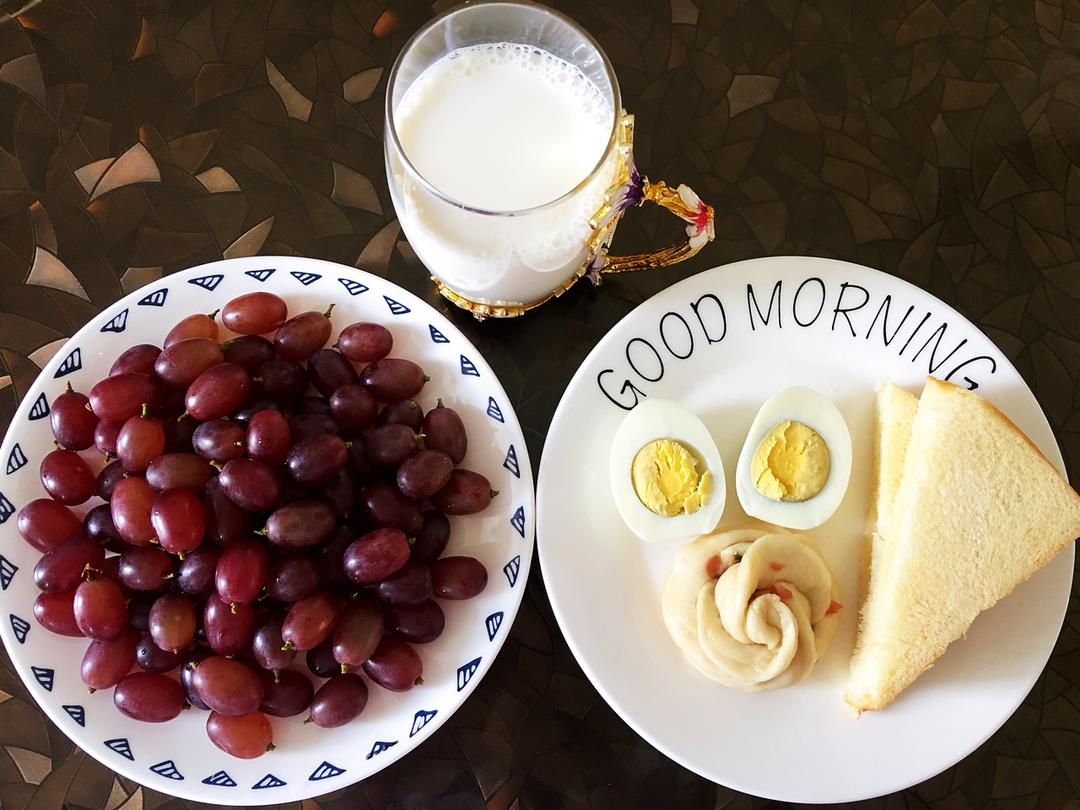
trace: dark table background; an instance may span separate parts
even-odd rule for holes
[[[478,324],[459,311],[450,313],[499,374],[526,430],[535,467],[552,413],[570,376],[598,339],[633,306],[674,281],[713,265],[772,253],[839,257],[892,272],[930,290],[978,324],[1017,365],[1047,412],[1075,481],[1080,478],[1080,11],[1076,0],[981,1],[744,0],[559,0],[558,5],[594,33],[615,63],[627,105],[637,116],[637,164],[651,176],[689,184],[716,207],[716,241],[686,266],[580,287],[523,320]],[[88,318],[123,294],[174,270],[225,256],[295,254],[334,260],[392,278],[445,311],[397,226],[385,185],[381,141],[383,92],[391,60],[417,25],[448,4],[370,0],[184,0],[0,0],[0,271],[0,425],[4,426],[41,366]],[[667,760],[632,732],[594,692],[563,642],[535,565],[520,614],[495,666],[463,708],[413,754],[359,785],[302,804],[304,808],[750,807],[763,803],[707,782]],[[869,805],[1080,809],[1080,598],[1075,587],[1066,623],[1045,675],[1004,728],[963,762],[919,787]],[[0,671],[0,807],[151,808],[186,805],[116,776],[72,745],[37,709],[4,657]],[[615,246],[626,253],[674,239],[681,226],[655,209],[630,213]]]

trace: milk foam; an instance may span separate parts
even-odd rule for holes
[[[471,207],[502,211],[519,210],[545,204],[565,194],[584,180],[603,155],[612,127],[612,107],[595,85],[575,66],[543,50],[523,44],[495,43],[460,48],[428,67],[407,90],[395,112],[395,123],[403,150],[418,172],[441,192]]]

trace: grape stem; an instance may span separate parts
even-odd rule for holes
[[[212,320],[214,320],[219,312],[220,312],[220,309],[216,309],[210,313],[207,314],[207,317]]]
[[[283,651],[288,651],[293,650],[295,646],[291,640],[287,640],[280,649]]]
[[[143,402],[140,406],[140,415],[144,418],[148,416],[148,403]]]
[[[349,670],[349,665],[345,663],[341,663],[340,666],[340,670],[342,674],[346,674]]]
[[[331,303],[323,314],[325,318],[329,319],[336,305],[335,303]]]

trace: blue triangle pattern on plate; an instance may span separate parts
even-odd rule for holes
[[[252,786],[252,789],[263,789],[280,787],[287,784],[285,781],[269,773]]]
[[[82,368],[81,349],[76,347],[59,366],[54,374],[54,378],[59,378]]]
[[[457,668],[457,691],[462,691],[472,678],[478,668],[482,657],[478,657]]]
[[[525,516],[523,506],[519,506],[512,517],[510,521],[511,524],[524,540],[525,535]]]
[[[429,324],[429,331],[432,341],[437,344],[445,344],[449,343],[449,339],[444,336],[434,325]]]
[[[201,287],[209,291],[214,291],[224,278],[224,274],[214,274],[190,279],[187,283]]]
[[[416,711],[409,737],[414,736],[426,726],[437,714],[437,710],[421,710]]]
[[[511,587],[515,586],[519,575],[520,567],[520,554],[512,559],[503,567],[503,571]]]
[[[147,295],[138,301],[138,305],[147,306],[163,307],[168,294],[168,288],[162,288]]]
[[[104,745],[129,760],[134,761],[134,757],[129,742],[126,738],[116,738],[104,741]]]
[[[126,308],[108,321],[100,330],[102,332],[120,333],[125,331],[128,315],[128,309]]]
[[[31,626],[27,621],[13,614],[9,614],[9,621],[16,639],[21,643],[25,643],[26,638]]]
[[[390,310],[393,315],[400,315],[411,312],[410,308],[391,298],[385,295],[383,295],[384,300],[387,304]]]
[[[317,781],[337,776],[345,773],[345,769],[336,766],[324,760],[309,776],[309,781]]]
[[[173,761],[169,759],[150,766],[149,770],[162,776],[173,780],[182,781],[184,777]]]
[[[501,610],[488,616],[485,621],[485,625],[489,639],[489,641],[493,641],[503,621],[504,614]]]
[[[501,423],[506,423],[500,407],[493,397],[489,397],[486,411],[488,416]]]
[[[0,492],[0,524],[4,523],[14,514],[15,510],[14,505]]]
[[[479,377],[480,375],[478,370],[472,361],[464,355],[460,355],[460,367],[462,375],[469,376]]]
[[[369,288],[360,282],[353,279],[345,278],[338,278],[338,280],[345,288],[350,295],[355,296],[367,291]]]
[[[512,473],[515,477],[520,478],[520,466],[514,446],[510,445],[505,457],[503,467]]]
[[[62,707],[66,713],[68,713],[77,724],[85,728],[85,710],[83,706],[71,704],[73,705],[63,705]]]
[[[50,668],[34,666],[31,666],[32,673],[36,681],[47,691],[51,692],[54,684],[54,670]]]
[[[20,469],[28,463],[28,460],[21,448],[20,443],[15,443],[12,448],[7,461],[6,472],[9,475]]]
[[[245,271],[245,274],[261,282],[265,282],[276,270],[275,268],[268,268],[264,269]]]
[[[45,393],[40,393],[29,413],[29,420],[39,420],[49,414],[49,408]]]
[[[382,753],[397,744],[397,741],[376,741],[373,746],[370,752],[366,755],[365,759],[370,759],[375,756]]]
[[[238,785],[229,774],[223,770],[220,770],[200,781],[204,784],[213,786],[228,787],[235,787]]]
[[[0,589],[5,590],[8,588],[14,576],[19,568],[0,554]]]
[[[300,271],[292,271],[289,273],[303,285],[308,286],[322,277],[321,275],[315,273]]]

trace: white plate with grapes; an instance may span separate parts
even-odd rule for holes
[[[126,296],[87,324],[52,359],[23,399],[0,450],[0,634],[31,695],[67,736],[108,767],[155,790],[215,805],[293,802],[341,788],[379,771],[427,739],[477,686],[509,632],[527,579],[534,538],[533,480],[522,432],[502,387],[475,347],[440,313],[387,280],[332,263],[292,257],[255,257],[214,263],[179,272]]]

